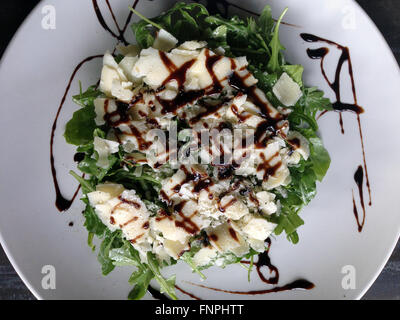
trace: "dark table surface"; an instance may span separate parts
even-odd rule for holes
[[[384,35],[397,59],[400,63],[400,0],[356,0],[370,16]],[[0,7],[0,57],[18,27],[23,21],[26,16],[39,1],[37,0],[2,0]],[[373,285],[368,291],[363,299],[391,299],[400,300],[400,243],[398,243],[396,248],[381,274]],[[2,248],[0,246],[0,300],[9,299],[35,299],[34,297],[22,282],[9,262]]]

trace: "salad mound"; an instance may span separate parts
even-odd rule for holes
[[[279,28],[286,9],[276,23],[272,18],[270,6],[266,6],[258,19],[233,17],[229,19],[209,14],[205,7],[199,4],[179,3],[165,13],[150,20],[131,9],[143,19],[131,26],[138,44],[117,47],[119,55],[107,52],[104,56],[100,82],[75,96],[72,100],[82,107],[66,125],[65,136],[67,142],[78,146],[77,151],[85,155],[77,167],[84,175],[70,172],[80,182],[84,196],[86,227],[89,233],[88,243],[94,252],[93,236],[102,239],[97,255],[106,276],[117,266],[136,266],[128,282],[134,286],[128,299],[140,299],[145,295],[152,279],[159,283],[161,292],[175,299],[175,276],[165,279],[161,273],[161,268],[183,261],[204,279],[203,270],[213,266],[223,267],[250,258],[249,273],[253,265],[253,257],[266,250],[265,240],[272,234],[278,235],[284,232],[291,243],[299,242],[297,228],[303,224],[298,212],[316,195],[316,182],[322,180],[330,164],[330,158],[317,134],[316,113],[331,109],[331,104],[318,89],[305,86],[302,80],[303,66],[286,63],[282,52],[284,48],[279,40]]]

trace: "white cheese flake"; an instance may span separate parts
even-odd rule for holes
[[[227,195],[220,200],[220,211],[222,211],[224,215],[230,219],[234,220],[238,220],[249,213],[249,209],[248,208],[243,202],[233,195]]]
[[[119,143],[114,141],[112,141],[105,139],[100,138],[96,136],[94,139],[94,150],[98,153],[99,157],[97,163],[101,168],[108,168],[108,167],[110,163],[108,157],[112,154],[118,152],[119,148]]]
[[[211,244],[218,252],[223,253],[231,252],[240,257],[248,253],[249,249],[248,245],[242,236],[231,227],[228,223],[223,223],[225,224],[220,225],[215,228],[207,230],[207,234],[209,238]]]
[[[162,29],[157,32],[157,35],[153,44],[152,47],[161,51],[163,51],[167,52],[174,48],[178,42],[178,41],[175,37],[165,30],[163,29]]]
[[[309,144],[307,139],[297,131],[290,131],[287,137],[287,141],[291,144],[294,149],[294,153],[295,152],[299,154],[306,160],[307,160],[310,154]]]
[[[259,203],[259,207],[264,214],[269,215],[276,213],[277,209],[276,203],[274,202],[275,198],[275,195],[266,191],[261,191],[256,194],[256,197]]]
[[[147,250],[151,250],[150,246],[146,244],[149,233],[149,220],[150,214],[145,205],[137,195],[134,190],[125,190],[122,185],[110,183],[98,185],[95,191],[88,194],[89,203],[95,210],[95,212],[103,223],[112,231],[120,229],[126,239],[130,241],[135,248],[140,251]]]
[[[218,252],[217,251],[216,249],[211,246],[208,246],[201,249],[194,255],[193,260],[194,264],[199,267],[204,266],[210,263],[210,261],[216,257]]]
[[[285,72],[284,72],[276,83],[273,88],[273,92],[282,104],[286,106],[294,106],[301,97],[302,93],[300,86]]]
[[[94,104],[96,116],[95,120],[96,124],[96,125],[101,126],[105,124],[105,116],[107,113],[111,113],[117,110],[117,106],[115,100],[106,98],[97,98],[94,100]]]

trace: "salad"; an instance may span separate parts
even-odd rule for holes
[[[164,278],[160,269],[182,261],[203,278],[202,270],[215,266],[222,267],[249,259],[249,272],[253,265],[253,257],[266,250],[265,241],[273,234],[285,233],[288,240],[295,244],[300,240],[296,231],[304,222],[298,213],[316,194],[316,182],[322,180],[330,164],[330,157],[317,134],[316,113],[332,109],[331,104],[318,89],[305,86],[302,80],[303,66],[289,64],[281,53],[284,49],[279,39],[279,28],[286,9],[277,22],[272,19],[270,6],[266,6],[258,19],[233,17],[229,19],[212,15],[200,4],[177,3],[173,8],[151,20],[132,10],[143,19],[131,26],[138,44],[117,47],[117,53],[105,52],[100,82],[72,98],[81,107],[67,124],[64,135],[67,142],[77,146],[82,159],[77,167],[82,173],[70,172],[81,184],[89,246],[95,251],[93,240],[95,236],[102,240],[97,254],[103,274],[107,275],[117,266],[135,266],[129,281],[133,286],[128,299],[140,299],[145,295],[152,279],[158,282],[161,292],[176,300],[175,277]]]

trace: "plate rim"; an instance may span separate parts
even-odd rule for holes
[[[8,245],[1,232],[0,233],[0,243],[10,263],[22,281],[34,296],[38,300],[43,300],[43,299],[36,289],[31,283],[20,269],[9,249]],[[23,28],[31,18],[37,11],[42,3],[40,0],[32,9],[19,26],[11,39],[7,45],[6,49],[4,51],[0,60],[0,72],[1,72],[4,62],[8,56],[12,46],[13,46],[16,39],[22,31]]]
[[[382,261],[379,267],[374,275],[366,285],[363,290],[362,289],[356,299],[357,300],[361,300],[362,298],[375,282],[379,276],[389,260],[400,239],[400,225],[399,223],[397,235],[394,240],[390,249],[387,253],[385,258]],[[387,51],[389,51],[393,62],[397,67],[398,72],[400,75],[400,65],[397,60],[390,46],[380,30],[372,19],[362,7],[356,0],[352,0],[353,4],[358,7],[360,11],[373,27],[385,45]]]
[[[23,273],[16,262],[13,255],[10,250],[1,232],[0,233],[0,243],[10,263],[22,281],[38,301],[44,299],[41,295],[31,283],[31,282]],[[366,293],[368,291],[379,276],[389,260],[400,239],[400,225],[399,223],[397,235],[394,240],[385,257],[381,262],[375,273],[354,300],[360,300]],[[35,15],[43,3],[40,0],[32,9],[19,26],[17,30],[12,37],[2,55],[0,62],[0,73],[4,62],[8,56],[11,49],[14,43],[24,27],[31,18],[31,17]],[[395,56],[392,49],[380,30],[372,19],[356,0],[350,0],[360,11],[372,26],[385,45],[387,50],[390,54],[393,64],[397,66],[397,70],[400,75],[400,65]]]

